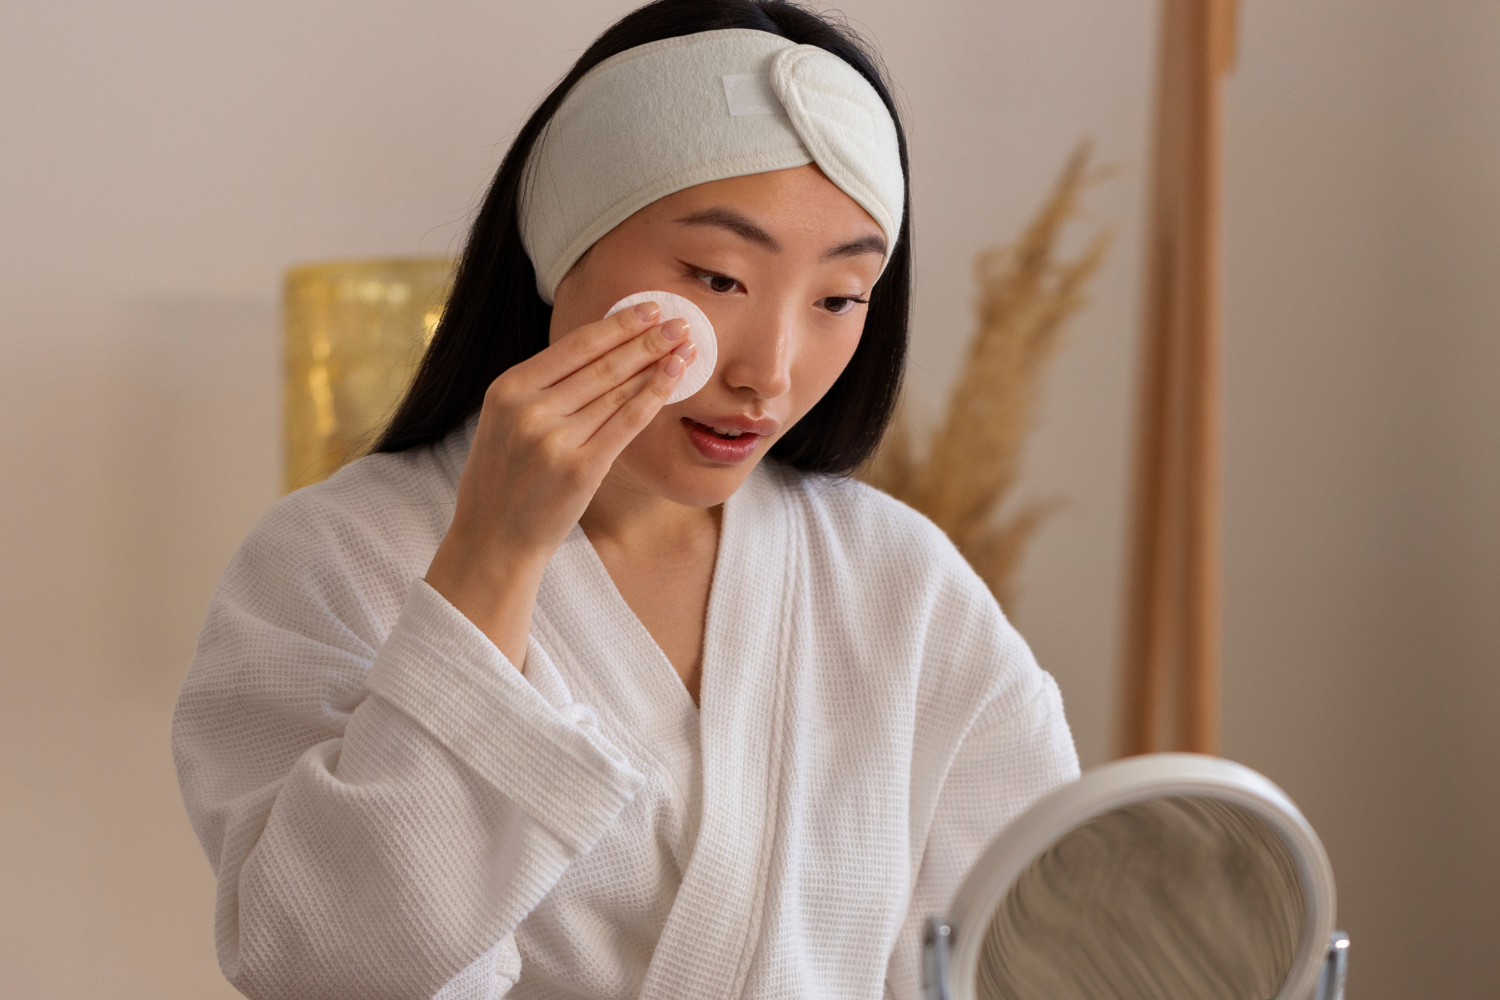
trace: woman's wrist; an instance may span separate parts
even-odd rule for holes
[[[467,544],[450,534],[439,547],[424,578],[427,583],[483,632],[518,669],[523,669],[535,599],[550,553],[499,548],[488,551]]]

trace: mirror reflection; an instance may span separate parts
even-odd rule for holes
[[[1304,894],[1294,859],[1280,836],[1255,814],[1225,800],[1196,796],[1152,799],[1110,811],[1067,833],[1023,871],[991,922],[980,959],[976,993],[984,1000],[1187,1000],[1266,1000],[1277,995],[1291,968],[1304,930]]]

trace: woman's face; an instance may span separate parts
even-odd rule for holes
[[[706,387],[684,401],[665,407],[617,459],[610,478],[688,506],[707,507],[724,502],[775,443],[821,398],[849,362],[862,333],[869,295],[885,253],[885,240],[875,220],[813,165],[807,166],[704,183],[666,196],[635,213],[598,241],[567,274],[556,291],[550,333],[553,342],[579,326],[600,319],[614,303],[632,293],[649,290],[673,291],[695,302],[709,318],[717,335],[718,363]]]

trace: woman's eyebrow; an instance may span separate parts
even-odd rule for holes
[[[779,253],[783,250],[781,244],[765,230],[737,211],[724,207],[714,207],[695,212],[674,221],[688,225],[721,227],[730,231],[748,241],[761,246],[773,253]]]
[[[873,254],[884,257],[887,251],[885,240],[880,236],[873,234],[869,234],[851,241],[841,244],[830,249],[823,254],[821,259],[826,262],[846,257],[858,256],[864,254]]]
[[[773,253],[780,253],[783,247],[775,238],[754,222],[734,209],[720,206],[697,211],[673,221],[687,225],[720,227],[729,230],[742,238],[765,248]],[[886,256],[887,246],[882,236],[874,234],[869,234],[838,245],[824,252],[821,257],[824,262],[866,254],[874,254],[881,257]]]

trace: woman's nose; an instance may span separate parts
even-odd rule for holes
[[[730,338],[720,338],[720,362],[725,379],[733,390],[748,389],[761,398],[772,399],[784,394],[792,387],[790,370],[796,331],[792,317],[778,310],[764,310],[744,317],[744,325],[729,345],[724,342]]]

